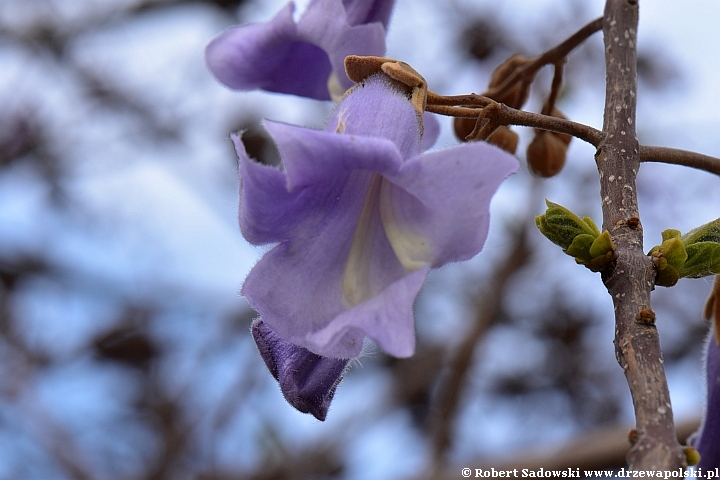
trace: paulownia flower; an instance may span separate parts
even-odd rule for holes
[[[383,74],[377,74],[351,90],[334,112],[324,132],[269,121],[264,124],[277,145],[282,158],[282,169],[263,165],[248,158],[239,137],[232,137],[239,157],[240,195],[240,229],[247,240],[256,245],[275,243],[248,275],[241,292],[258,312],[265,332],[259,343],[261,353],[293,406],[309,401],[322,418],[345,367],[333,369],[322,364],[306,370],[304,363],[311,353],[330,359],[350,359],[359,356],[366,336],[372,339],[388,354],[399,357],[411,356],[415,345],[412,306],[429,270],[451,262],[469,259],[481,250],[488,232],[490,201],[502,180],[519,167],[516,158],[484,142],[469,143],[434,152],[422,153],[420,120],[404,91]],[[281,363],[290,373],[302,371],[302,382],[325,387],[313,390],[313,400],[294,398],[301,387],[283,385]],[[304,350],[295,356],[286,353],[289,344]]]
[[[705,370],[706,378],[706,402],[704,418],[700,429],[693,436],[689,443],[700,453],[700,460],[695,468],[701,468],[705,471],[720,467],[720,346],[712,334],[707,345]],[[720,323],[716,321],[715,328]]]
[[[219,80],[230,88],[242,90],[262,89],[267,91],[292,94],[322,100],[329,100],[332,95],[341,96],[344,91],[353,85],[346,75],[343,62],[347,54],[383,56],[385,52],[385,31],[395,0],[312,0],[298,23],[293,20],[295,5],[292,1],[269,22],[229,28],[213,40],[206,48],[206,61],[210,69]]]

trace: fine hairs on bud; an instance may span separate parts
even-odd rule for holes
[[[487,142],[497,146],[509,153],[515,154],[519,140],[519,135],[508,127],[506,126],[501,126],[493,132],[487,140]]]
[[[504,83],[532,60],[521,55],[513,55],[495,69],[492,74],[488,87],[488,91],[484,95],[508,106],[519,110],[526,101],[529,95],[529,88],[535,75],[528,78],[518,77],[509,89],[502,88]]]
[[[500,126],[485,140],[489,143],[497,146],[510,154],[515,154],[519,141],[519,135],[507,126]],[[476,125],[476,119],[471,118],[455,117],[453,123],[454,133],[459,140],[464,142],[469,141],[467,138],[473,131]]]
[[[530,171],[535,175],[546,178],[552,177],[558,174],[564,166],[566,159],[566,154],[568,146],[552,132],[544,131],[540,131],[535,134],[533,139],[527,148],[527,163]]]
[[[535,175],[546,178],[552,177],[560,173],[565,164],[567,151],[572,136],[561,133],[535,129],[535,135],[532,141],[528,146],[527,151],[527,161],[530,171]],[[550,115],[559,118],[567,118],[554,106]]]
[[[492,72],[487,91],[482,95],[515,109],[521,108],[529,96],[529,88],[535,74],[524,76],[518,73],[533,60],[520,55],[513,55],[501,64]],[[500,126],[486,139],[488,143],[495,145],[511,154],[515,154],[518,145],[519,135],[507,126]],[[467,138],[476,127],[476,120],[472,118],[465,118],[455,117],[453,126],[456,137],[461,141],[468,141]]]
[[[455,117],[453,121],[453,128],[457,139],[463,142],[468,141],[467,138],[473,130],[477,120],[473,118]]]

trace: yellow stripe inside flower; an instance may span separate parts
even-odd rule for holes
[[[370,181],[354,233],[343,277],[342,288],[344,302],[349,306],[355,306],[373,297],[379,293],[372,290],[371,285],[370,272],[374,243],[380,238],[378,229],[382,228],[398,260],[408,273],[432,264],[432,253],[428,239],[408,228],[400,220],[392,198],[393,184],[378,174],[373,174]],[[381,224],[372,220],[379,206]]]

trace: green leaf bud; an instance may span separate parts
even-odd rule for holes
[[[582,260],[589,260],[591,257],[587,254],[596,238],[592,235],[586,234],[577,235],[569,247],[565,249],[565,253],[574,257],[578,258]]]
[[[690,446],[683,446],[683,452],[686,458],[687,465],[692,466],[697,465],[700,461],[701,457],[698,451],[694,448]]]
[[[720,218],[692,230],[681,237],[681,239],[687,250],[688,257],[679,270],[681,277],[699,278],[720,273]]]
[[[683,235],[677,230],[669,229],[662,232],[663,241],[661,245],[653,247],[649,253],[658,272],[656,279],[656,285],[665,286],[672,286],[682,277],[699,278],[711,275],[720,274],[720,219],[716,219]]]
[[[614,246],[612,243],[610,235],[608,231],[604,231],[597,236],[590,247],[589,252],[590,256],[593,258],[604,256],[609,252],[614,251]]]
[[[596,236],[601,234],[599,233],[601,233],[594,221],[593,221],[590,217],[586,216],[582,218],[585,223],[593,230]]]
[[[680,239],[681,237],[681,233],[679,230],[673,229],[667,229],[660,233],[661,234],[663,241],[669,240],[675,238]]]
[[[666,266],[663,270],[658,269],[655,284],[659,286],[670,287],[675,285],[679,279],[680,275],[677,269],[671,266],[666,264]]]
[[[682,238],[683,243],[686,245],[702,242],[711,242],[720,244],[720,218],[692,230],[685,234]]]
[[[687,253],[684,245],[680,239],[680,234],[679,230],[669,229],[662,232],[663,243],[659,246],[654,246],[649,255],[653,257],[653,262],[658,273],[655,281],[656,285],[668,287],[675,285],[680,278],[679,269],[687,258]]]
[[[547,210],[544,214],[536,218],[536,224],[541,232],[551,241],[565,250],[569,247],[578,235],[587,234],[593,237],[597,236],[597,228],[594,224],[590,225],[569,210],[562,206],[546,200]]]
[[[688,256],[685,246],[679,237],[667,237],[660,246],[654,247],[650,253],[653,257],[666,260],[666,264],[677,269],[679,269],[686,260]],[[656,261],[656,265],[660,270],[664,269],[665,263],[661,263]],[[668,231],[667,229],[663,234]]]
[[[597,256],[588,261],[583,263],[590,270],[595,272],[599,272],[605,269],[608,264],[616,258],[616,254],[614,248],[612,250],[608,251],[603,255]]]
[[[535,218],[539,230],[551,241],[562,248],[565,253],[575,258],[576,262],[594,271],[601,271],[615,258],[615,248],[607,231],[601,233],[595,223],[588,217],[583,217],[582,219],[564,207],[546,200],[547,208],[546,213]]]
[[[711,275],[720,274],[720,243],[706,242],[700,242],[692,244],[686,246],[688,258],[679,270],[680,277],[699,278]]]

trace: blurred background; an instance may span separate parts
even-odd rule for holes
[[[532,217],[544,211],[543,197],[601,221],[598,184],[592,147],[574,139],[562,174],[549,180],[535,180],[525,167],[504,183],[494,201],[491,233],[483,252],[471,261],[433,271],[416,305],[418,348],[413,358],[397,360],[370,346],[344,378],[324,424],[287,406],[248,334],[254,313],[238,294],[243,278],[265,250],[246,244],[237,227],[237,167],[228,134],[244,128],[248,151],[261,161],[276,162],[277,153],[260,125],[263,118],[321,128],[331,104],[260,92],[231,92],[215,81],[204,65],[203,48],[211,38],[229,25],[268,20],[286,2],[273,0],[0,0],[0,479],[343,479],[460,478],[460,467],[620,468],[633,418],[627,385],[613,353],[613,306],[597,274],[578,266],[537,232]],[[388,56],[406,61],[426,77],[432,90],[447,95],[484,91],[493,68],[514,52],[532,56],[559,42],[603,12],[604,1],[397,0],[388,38]],[[642,144],[671,146],[720,156],[719,30],[720,4],[712,0],[640,2],[638,136]],[[700,319],[710,280],[684,280],[672,289],[657,288],[654,298],[676,420],[683,436],[698,425],[702,407],[701,355],[708,326]],[[637,181],[647,250],[659,243],[664,228],[687,230],[720,216],[718,176],[668,165],[644,164]],[[600,33],[570,55],[559,106],[569,118],[601,128],[605,71]],[[551,69],[540,73],[526,108],[537,112],[549,90]],[[456,144],[448,119],[441,119],[444,130],[435,148]],[[522,139],[517,153],[522,162],[532,131],[517,129]]]

